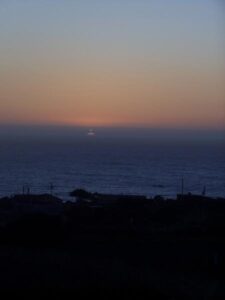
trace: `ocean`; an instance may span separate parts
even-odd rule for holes
[[[148,138],[117,138],[90,136],[72,138],[68,137],[62,138],[36,138],[1,139],[0,144],[0,197],[30,191],[30,193],[51,193],[65,200],[70,199],[69,192],[77,188],[83,188],[91,192],[145,195],[149,197],[159,195],[176,198],[176,194],[181,192],[181,183],[183,177],[185,193],[189,192],[197,194],[201,194],[205,185],[206,195],[214,197],[225,197],[225,144],[218,141],[208,142],[188,141],[152,140]]]

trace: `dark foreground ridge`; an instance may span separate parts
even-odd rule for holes
[[[144,196],[112,195],[92,193],[79,189],[69,193],[75,200],[64,202],[55,196],[47,194],[41,195],[18,195],[0,198],[0,286],[10,288],[83,288],[94,289],[98,288],[113,289],[147,289],[153,299],[225,299],[225,199],[220,198],[214,199],[208,197],[188,194],[184,195],[177,195],[177,199],[165,199],[160,196],[150,199]]]

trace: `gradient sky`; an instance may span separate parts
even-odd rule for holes
[[[212,128],[225,128],[224,81],[225,59],[224,25],[225,7],[222,0],[113,0],[0,0],[0,123],[29,124],[55,124],[97,126],[126,126]]]

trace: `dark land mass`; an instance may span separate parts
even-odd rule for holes
[[[178,195],[176,199],[165,199],[159,196],[149,200],[144,196],[106,195],[95,193],[89,193],[83,190],[75,190],[70,195],[76,197],[76,201],[66,202],[52,195],[17,195],[0,199],[0,288],[46,288],[54,290],[60,288],[91,291],[98,289],[131,291],[139,289],[139,297],[146,292],[154,299],[225,299],[225,199],[220,198],[214,199],[208,197],[188,194],[184,195]]]

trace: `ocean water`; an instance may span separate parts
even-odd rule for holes
[[[201,194],[204,186],[206,187],[206,194],[215,197],[225,197],[225,145],[221,142],[190,142],[160,141],[143,138],[107,138],[91,137],[82,138],[38,139],[1,139],[0,144],[0,196],[11,195],[17,193],[22,193],[23,189],[29,188],[31,193],[43,193],[50,192],[66,200],[70,199],[68,193],[77,188],[83,188],[93,192],[132,194],[143,194],[149,197],[160,195],[167,197],[174,197],[181,192],[182,176],[184,180],[184,192],[189,192]]]

